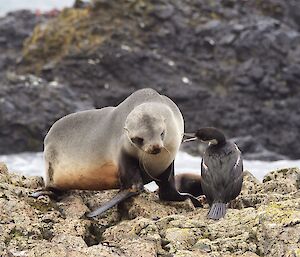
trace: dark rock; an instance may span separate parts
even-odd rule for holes
[[[74,94],[69,87],[63,85],[55,81],[49,83],[35,76],[17,76],[13,84],[0,86],[0,136],[1,140],[0,151],[2,153],[29,151],[41,151],[43,147],[43,139],[53,122],[65,115],[77,111],[93,108],[92,103],[86,99],[82,99]]]
[[[154,10],[153,13],[153,14],[159,18],[164,20],[170,18],[173,14],[174,13],[174,9],[175,9],[173,5],[169,4],[165,5],[157,5]]]
[[[96,1],[90,8],[71,9],[63,12],[58,16],[34,31],[33,35],[26,41],[22,58],[17,58],[20,52],[21,38],[28,36],[28,32],[39,18],[23,15],[17,21],[17,15],[11,14],[0,20],[1,42],[0,47],[7,47],[8,43],[15,51],[14,55],[1,54],[0,65],[4,69],[13,70],[16,58],[21,60],[18,67],[20,72],[28,71],[39,73],[44,79],[51,81],[55,79],[70,87],[75,98],[91,99],[92,103],[97,107],[117,104],[135,90],[144,87],[151,87],[171,97],[181,109],[186,122],[186,130],[192,131],[202,126],[216,126],[223,130],[229,138],[253,136],[253,143],[262,148],[255,152],[243,152],[251,158],[265,159],[296,158],[300,157],[300,138],[298,129],[300,125],[299,98],[300,50],[299,46],[300,38],[298,16],[296,11],[300,5],[297,0],[235,1],[153,1],[148,2],[134,1],[115,2],[107,1]],[[14,111],[14,103],[8,100],[2,107],[9,112]],[[11,43],[12,35],[5,24],[17,35],[17,42]],[[36,140],[41,141],[41,130],[37,135]],[[76,29],[74,30],[74,17],[76,17]],[[26,146],[20,149],[34,149]],[[0,79],[5,77],[0,71]],[[37,123],[36,130],[41,128]],[[22,135],[26,134],[23,127]],[[32,103],[28,97],[27,102]]]

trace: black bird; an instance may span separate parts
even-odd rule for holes
[[[237,197],[241,191],[243,179],[243,163],[241,153],[236,144],[227,141],[223,133],[218,129],[211,127],[204,127],[193,133],[186,133],[183,135],[191,137],[184,142],[198,139],[203,142],[209,143],[209,144],[203,155],[201,166],[201,186],[204,194],[210,206],[210,209],[208,214],[208,218],[217,220],[225,216],[226,212],[226,203],[227,203]]]

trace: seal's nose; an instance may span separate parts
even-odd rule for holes
[[[159,154],[161,151],[161,147],[158,145],[154,145],[149,149],[149,153],[152,154]]]

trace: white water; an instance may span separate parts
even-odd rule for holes
[[[11,172],[14,172],[28,176],[43,176],[43,172],[44,166],[43,161],[43,157],[42,153],[23,153],[19,154],[5,155],[0,156],[0,162],[3,162],[7,164],[8,168]],[[270,162],[262,161],[252,161],[244,160],[244,169],[249,171],[256,177],[260,180],[269,172],[277,169],[293,167],[300,167],[300,160],[283,160]],[[184,152],[179,152],[175,161],[175,171],[178,175],[178,173],[191,172],[200,174],[200,169],[201,157],[194,157]],[[156,189],[155,183],[152,183],[148,187],[151,191]]]

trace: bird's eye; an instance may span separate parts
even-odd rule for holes
[[[144,139],[139,137],[133,137],[132,139],[131,137],[131,141],[135,144],[138,145],[142,145],[144,141]]]
[[[165,135],[165,131],[163,131],[160,136],[161,136],[162,139],[164,139]]]

